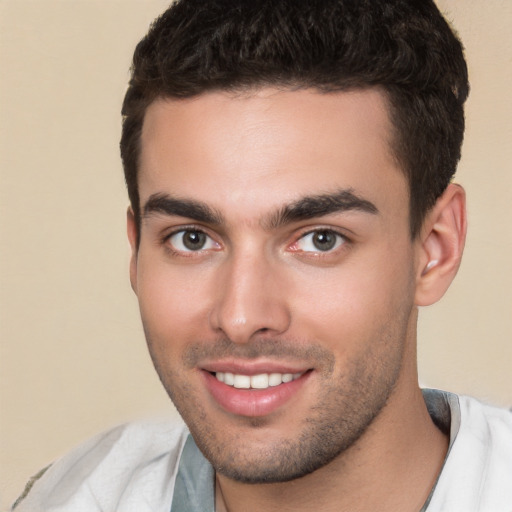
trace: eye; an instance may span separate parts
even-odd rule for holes
[[[345,238],[341,235],[331,230],[324,229],[326,230],[318,230],[305,234],[296,242],[295,246],[296,250],[307,252],[326,252],[331,251],[339,247],[345,242]]]
[[[168,237],[168,241],[176,251],[187,252],[191,252],[219,248],[218,244],[210,237],[202,231],[193,229],[186,229],[174,233]]]

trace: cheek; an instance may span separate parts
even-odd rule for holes
[[[328,277],[308,277],[308,282],[295,297],[300,297],[295,306],[297,325],[307,337],[330,343],[333,350],[345,352],[351,350],[358,350],[369,343],[373,343],[380,334],[388,330],[389,324],[403,319],[412,306],[414,295],[412,274],[404,271],[411,264],[408,258],[393,261],[385,252],[383,258],[361,258],[337,269],[329,269]]]
[[[163,349],[167,351],[180,346],[182,342],[190,339],[197,341],[199,334],[208,322],[208,307],[207,303],[208,287],[203,274],[188,272],[162,264],[142,264],[138,268],[138,287],[137,292],[142,319],[149,340],[154,346],[158,344]]]

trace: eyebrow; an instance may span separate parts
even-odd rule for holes
[[[349,211],[358,211],[374,215],[379,213],[378,209],[372,202],[360,197],[351,189],[344,189],[331,193],[303,197],[277,210],[262,221],[262,226],[268,230],[276,229],[281,226],[302,220],[306,220],[331,214]],[[147,218],[155,214],[162,214],[170,216],[178,216],[188,218],[195,221],[217,226],[225,223],[224,218],[220,212],[204,203],[190,199],[185,199],[174,197],[168,194],[158,193],[150,196],[143,209],[143,218]]]
[[[216,210],[201,202],[190,199],[183,199],[160,193],[151,195],[144,206],[143,213],[143,218],[151,217],[154,214],[164,214],[170,216],[177,216],[189,218],[195,221],[213,225],[221,225],[224,221],[223,216]]]
[[[294,202],[279,209],[275,214],[271,215],[265,223],[265,227],[272,229],[294,222],[311,219],[331,214],[349,211],[358,211],[374,215],[379,213],[378,208],[371,202],[358,196],[353,189],[342,189],[332,193],[303,197]]]

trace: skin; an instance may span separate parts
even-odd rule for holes
[[[424,228],[418,239],[410,240],[408,185],[391,152],[391,128],[384,95],[378,89],[330,94],[316,92],[264,89],[236,95],[218,91],[187,100],[158,100],[148,108],[143,126],[139,186],[143,214],[139,247],[133,215],[128,213],[128,233],[132,246],[131,281],[138,298],[148,344],[158,375],[201,448],[217,471],[217,510],[395,510],[421,509],[439,471],[447,449],[447,438],[432,424],[417,384],[416,347],[417,306],[433,303],[445,292],[459,265],[465,230],[463,190],[451,185],[426,218]],[[211,371],[225,371],[225,367],[251,374],[282,367],[304,373],[279,406],[266,409],[258,395],[238,394],[211,381]],[[373,208],[343,206],[329,213],[283,216],[306,198],[338,196],[341,190]],[[334,248],[327,250],[314,245],[314,233],[334,237]],[[234,396],[244,407],[234,409],[212,395],[212,385],[224,397]],[[207,237],[191,251],[183,242],[185,233]],[[209,214],[198,219],[198,204]],[[428,261],[438,262],[425,272]]]

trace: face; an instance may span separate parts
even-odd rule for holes
[[[363,435],[407,379],[406,347],[414,341],[414,246],[409,237],[408,186],[390,151],[390,124],[383,95],[377,90],[323,94],[313,91],[282,91],[264,89],[248,94],[209,93],[187,100],[159,100],[148,108],[143,127],[139,183],[142,217],[139,248],[135,248],[135,223],[129,218],[129,232],[134,252],[131,270],[132,285],[137,294],[149,349],[160,379],[189,427],[197,443],[219,473],[235,480],[252,483],[285,481],[312,472],[337,458]]]

